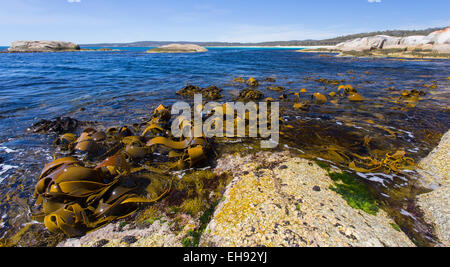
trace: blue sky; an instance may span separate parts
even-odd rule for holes
[[[80,43],[117,42],[128,42],[149,40],[168,41],[230,41],[253,42],[286,40],[322,39],[347,34],[389,29],[420,29],[437,26],[450,26],[450,0],[269,0],[112,0],[0,0],[0,45],[8,45],[15,40],[62,40]]]

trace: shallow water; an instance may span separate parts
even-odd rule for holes
[[[267,95],[277,99],[280,93],[267,90],[267,86],[274,85],[287,87],[286,93],[298,92],[303,87],[309,92],[300,98],[307,99],[316,91],[326,95],[337,87],[318,82],[313,79],[345,80],[345,84],[352,84],[367,101],[356,103],[341,99],[335,104],[312,105],[307,112],[291,109],[296,97],[291,94],[281,105],[286,125],[292,126],[282,138],[283,142],[289,146],[319,157],[318,146],[340,145],[357,153],[364,154],[355,142],[367,135],[371,136],[373,146],[380,150],[387,151],[405,150],[409,156],[417,160],[429,153],[439,140],[440,135],[450,128],[449,98],[450,90],[450,60],[416,61],[401,61],[390,59],[361,59],[326,57],[315,54],[300,53],[287,49],[213,49],[203,54],[144,54],[145,48],[121,48],[122,51],[18,54],[0,54],[0,157],[4,160],[0,167],[0,211],[2,218],[0,237],[4,236],[17,214],[28,214],[27,203],[32,204],[31,196],[36,178],[44,164],[51,160],[53,152],[51,143],[55,136],[47,135],[27,134],[26,129],[37,121],[64,115],[84,121],[97,121],[103,126],[114,126],[138,122],[161,103],[168,105],[182,99],[174,93],[188,83],[204,87],[215,85],[224,89],[225,100],[231,100],[244,85],[232,83],[234,76],[255,77],[260,80],[270,76],[276,79],[276,83],[261,83],[259,89]],[[410,199],[417,191],[413,174],[393,176],[380,173],[359,175],[366,180],[380,201],[399,206],[394,216],[399,216],[399,224],[409,215]],[[427,93],[412,108],[402,101],[392,102],[402,90],[422,90]],[[423,227],[408,221],[403,224],[410,229]],[[424,87],[434,81],[438,84],[436,88]],[[28,219],[20,219],[13,223],[26,223]],[[416,232],[424,232],[428,229],[420,229]]]

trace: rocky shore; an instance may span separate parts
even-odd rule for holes
[[[437,236],[445,246],[450,246],[450,203],[449,199],[450,193],[450,138],[450,130],[443,137],[438,147],[433,150],[428,157],[422,160],[419,164],[419,171],[423,177],[422,181],[423,185],[433,190],[432,192],[418,196],[417,203],[424,213],[425,220],[433,225]]]
[[[225,173],[231,174],[234,180],[226,187],[223,197],[208,222],[204,222],[201,217],[179,212],[175,217],[160,213],[149,227],[141,228],[122,222],[118,222],[79,238],[68,239],[58,245],[63,247],[74,246],[150,246],[185,246],[194,244],[211,247],[222,246],[266,246],[270,247],[289,246],[315,247],[344,246],[415,246],[409,239],[387,215],[384,211],[368,212],[349,205],[349,200],[332,190],[336,182],[332,180],[326,171],[314,162],[298,158],[286,151],[276,153],[262,152],[247,156],[230,154],[220,158],[214,171],[217,175]],[[173,227],[180,219],[184,222],[182,227]],[[200,227],[203,223],[207,227]]]
[[[209,51],[205,48],[201,46],[192,44],[168,44],[170,45],[166,45],[148,50],[147,53],[195,53],[205,52]]]
[[[450,28],[448,28],[443,30],[434,32],[426,36],[392,37],[394,36],[381,35],[359,38],[340,43],[333,47],[325,48],[299,50],[299,52],[312,52],[339,53],[339,56],[373,57],[392,57],[415,58],[450,58]]]
[[[220,201],[214,206],[206,221],[204,215],[194,215],[181,211],[155,212],[150,224],[143,228],[133,221],[139,221],[139,216],[127,221],[121,220],[79,238],[68,239],[57,245],[63,247],[119,246],[130,247],[175,247],[190,246],[223,247],[261,246],[274,247],[368,247],[407,247],[415,245],[393,220],[371,198],[354,189],[349,195],[337,189],[341,185],[349,188],[355,185],[348,182],[349,174],[335,167],[325,167],[313,161],[300,158],[287,151],[282,151],[273,153],[260,151],[254,154],[244,155],[237,153],[226,154],[218,160],[216,166],[212,171],[217,175],[228,175],[232,178],[224,190]],[[419,163],[418,170],[423,177],[422,186],[435,190],[417,197],[417,203],[424,214],[425,220],[434,227],[435,233],[442,245],[449,246],[449,204],[447,200],[450,191],[448,185],[450,150],[450,132],[448,132],[434,151]],[[165,210],[155,206],[155,210]]]

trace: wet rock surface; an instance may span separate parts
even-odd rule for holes
[[[246,157],[228,156],[219,160],[216,171],[232,171],[235,178],[227,188],[224,197],[224,201],[218,205],[213,217],[201,239],[200,246],[325,246],[415,246],[404,233],[393,228],[394,222],[387,216],[385,212],[380,210],[377,215],[372,215],[350,207],[342,197],[329,189],[333,181],[328,177],[326,172],[311,161],[303,159],[291,157],[287,151],[280,153],[263,153]]]
[[[221,93],[222,93],[222,89],[216,86],[212,85],[208,87],[204,88],[200,88],[200,87],[188,84],[187,85],[177,92],[177,94],[182,96],[186,98],[193,98],[195,94],[201,94],[203,98],[209,99],[211,100],[215,100],[219,99],[223,97]]]
[[[432,224],[433,224],[437,236],[445,246],[450,246],[450,202],[448,201],[450,194],[450,182],[449,178],[450,174],[450,130],[443,137],[439,145],[424,159],[419,163],[419,171],[423,177],[422,183],[426,186],[434,189],[432,192],[424,194],[418,196],[417,203],[424,213],[425,220]]]
[[[79,121],[75,119],[68,117],[59,117],[52,120],[49,120],[43,119],[38,122],[34,124],[29,128],[27,130],[28,132],[37,133],[54,133],[58,134],[74,132],[82,123]]]

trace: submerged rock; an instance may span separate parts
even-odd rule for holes
[[[227,171],[232,172],[234,179],[227,188],[223,200],[218,206],[200,241],[200,246],[230,246],[234,247],[249,246],[253,247],[260,246],[276,247],[283,246],[293,247],[338,246],[415,246],[404,233],[393,228],[394,223],[383,210],[379,210],[376,216],[351,207],[343,197],[331,189],[333,181],[324,170],[311,161],[290,156],[288,152],[281,153],[261,153],[251,156],[241,157],[233,155],[219,159],[216,171]]]
[[[276,79],[271,77],[268,77],[264,79],[264,82],[270,82],[271,83],[276,82]]]
[[[11,46],[8,50],[8,52],[54,52],[75,51],[80,51],[80,46],[74,43],[69,42],[53,41],[16,41],[11,44]]]
[[[418,206],[422,209],[426,221],[434,225],[436,235],[445,246],[450,246],[450,202],[448,201],[450,193],[450,138],[450,130],[443,137],[439,145],[424,159],[419,163],[419,167],[418,171],[422,176],[421,184],[427,187],[435,190],[426,194],[419,195],[417,199]]]
[[[166,45],[148,50],[146,53],[191,53],[205,52],[209,51],[205,48],[201,46],[192,44],[168,44],[170,45]]]

